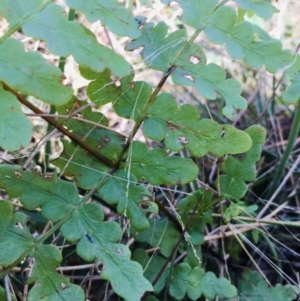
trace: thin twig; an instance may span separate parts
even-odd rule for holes
[[[12,301],[11,296],[9,284],[9,276],[7,275],[5,275],[4,279],[5,289],[7,301]]]
[[[153,287],[154,286],[162,275],[167,266],[172,259],[178,248],[180,244],[184,238],[186,232],[190,224],[194,217],[200,202],[201,201],[198,201],[193,210],[184,228],[181,233],[180,237],[179,237],[177,242],[174,247],[173,247],[171,252],[167,258],[166,259],[163,265],[159,271],[155,278],[152,282]],[[150,292],[146,292],[141,299],[141,301],[145,301],[148,296],[149,296]]]
[[[263,215],[268,209],[272,204],[274,200],[278,194],[282,189],[285,184],[291,175],[298,166],[300,162],[300,156],[298,156],[298,157],[285,177],[278,187],[276,191],[274,192],[272,196],[267,202],[263,208],[259,213],[257,216],[257,218],[259,218],[263,216]]]
[[[20,102],[37,114],[40,114],[44,120],[45,120],[56,128],[65,135],[78,144],[83,148],[89,152],[91,154],[111,168],[115,168],[115,164],[110,160],[98,152],[79,138],[74,134],[60,124],[53,118],[45,116],[44,112],[42,111],[27,100],[27,99],[3,82],[3,88],[8,91],[15,95]]]

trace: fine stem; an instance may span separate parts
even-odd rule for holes
[[[87,151],[101,161],[111,168],[115,168],[115,164],[110,160],[101,154],[99,153],[93,148],[67,129],[60,124],[53,118],[46,116],[45,115],[43,111],[42,111],[31,103],[24,97],[13,89],[3,82],[3,85],[4,89],[10,92],[16,96],[19,101],[35,113],[37,114],[41,114],[42,118],[52,125],[65,135],[67,136],[73,141],[78,144]]]
[[[174,255],[177,251],[180,245],[180,244],[184,238],[186,232],[195,215],[200,202],[201,201],[198,201],[193,210],[183,230],[182,231],[180,236],[176,244],[169,255],[166,259],[163,265],[159,271],[155,278],[152,282],[153,287],[154,286],[162,275],[164,271],[167,267],[169,263],[172,259]],[[151,292],[146,292],[141,299],[141,301],[145,301],[149,295],[150,293]]]
[[[267,194],[266,199],[270,198],[277,188],[281,179],[287,162],[291,153],[300,128],[300,101],[299,99],[295,114],[287,144],[282,157],[274,175],[273,180]]]

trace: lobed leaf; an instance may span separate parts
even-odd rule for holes
[[[221,165],[222,171],[226,174],[219,177],[220,192],[222,196],[235,200],[237,200],[242,197],[243,197],[247,190],[247,185],[244,183],[247,181],[252,181],[255,179],[256,173],[255,163],[260,159],[261,151],[261,146],[264,142],[266,137],[266,130],[262,127],[258,125],[254,125],[250,127],[244,132],[248,133],[252,140],[252,146],[245,154],[243,158],[239,159],[232,156],[228,156],[227,160]]]
[[[140,81],[133,82],[133,74],[122,78],[119,82],[119,87],[113,80],[112,82],[110,74],[106,69],[104,72],[96,74],[86,69],[81,68],[81,73],[84,77],[93,81],[88,86],[87,93],[91,101],[100,106],[110,102],[112,102],[115,112],[120,116],[127,119],[131,119],[137,121],[141,119],[144,113],[148,99],[151,97],[152,89],[148,83]]]
[[[194,106],[187,104],[183,105],[178,108],[176,101],[169,94],[163,93],[157,97],[146,114],[143,130],[145,135],[152,140],[160,140],[165,139],[165,144],[167,148],[173,151],[179,151],[186,147],[194,157],[201,157],[209,153],[214,155],[220,157],[226,154],[235,154],[245,152],[251,147],[251,140],[248,134],[242,131],[236,129],[230,125],[221,125],[214,121],[209,119],[200,119],[200,115]]]
[[[299,292],[299,288],[294,287],[290,285],[284,285],[278,284],[273,287],[269,287],[265,280],[258,273],[252,272],[246,269],[240,278],[239,277],[238,286],[239,292],[241,292],[239,295],[238,301],[268,301],[272,300],[281,301],[290,301],[294,300],[297,296],[297,292]]]
[[[219,44],[225,44],[228,53],[234,58],[242,59],[249,65],[256,68],[260,68],[264,65],[269,72],[276,73],[278,69],[288,65],[292,62],[293,58],[290,52],[286,50],[282,50],[282,45],[280,41],[271,39],[266,40],[262,39],[262,35],[260,35],[260,40],[256,40],[255,31],[251,23],[244,21],[237,23],[237,15],[235,11],[232,7],[223,5],[218,7],[218,0],[193,0],[189,1],[181,0],[176,0],[181,6],[183,10],[182,21],[187,24],[197,29],[202,29],[210,40],[214,43]],[[258,4],[251,0],[236,0],[236,2],[245,6],[254,8],[261,13],[262,11]],[[265,7],[269,9],[263,13],[270,13],[271,3]],[[167,4],[167,0],[161,1]],[[261,33],[264,30],[260,29]]]
[[[27,220],[25,214],[19,212],[13,215],[13,205],[8,201],[0,200],[0,238],[1,236],[0,245],[0,265],[6,267],[10,265],[22,255],[26,250],[30,250],[35,246],[36,242],[35,238],[31,235],[29,230],[26,225]]]
[[[74,9],[82,11],[90,22],[94,22],[100,19],[103,26],[107,26],[111,31],[118,35],[124,36],[128,36],[132,38],[137,38],[140,34],[139,27],[143,19],[135,18],[130,10],[125,8],[122,3],[118,2],[117,0],[105,2],[100,0],[93,1],[75,0],[66,0],[67,4]]]
[[[198,167],[192,160],[179,157],[169,157],[165,150],[158,148],[151,150],[148,149],[146,145],[135,140],[131,145],[129,162],[131,170],[138,180],[146,179],[150,184],[155,185],[165,184],[176,185],[180,185],[188,183],[194,180],[198,173]],[[127,168],[127,163],[122,163],[120,168],[125,169]]]
[[[239,205],[235,204],[236,203],[231,203],[229,207],[227,208],[226,209],[224,213],[224,219],[225,223],[229,223],[233,217],[234,217],[238,216],[240,212],[240,208]]]
[[[130,251],[124,244],[114,243],[122,238],[122,230],[118,224],[114,222],[103,222],[104,215],[100,206],[95,203],[89,203],[78,208],[69,220],[65,222],[61,229],[62,234],[70,241],[79,241],[77,245],[77,252],[84,260],[97,262],[98,271],[102,279],[109,280],[115,292],[124,299],[129,301],[139,301],[145,291],[152,291],[153,289],[150,283],[144,278],[141,266],[136,262],[130,260]]]
[[[101,182],[107,175],[111,169],[106,165],[100,161],[95,159],[95,157],[85,151],[74,143],[63,140],[63,150],[59,157],[50,162],[61,169],[62,173],[68,177],[74,177],[76,182],[77,186],[83,189],[92,189]]]
[[[217,278],[214,273],[210,272],[206,272],[201,281],[202,283],[203,295],[210,300],[214,300],[214,299],[216,295],[220,297],[220,299],[229,298],[233,298],[237,296],[237,289],[232,285],[230,283],[226,278]]]
[[[199,299],[203,295],[206,299],[213,300],[217,295],[220,299],[229,298],[235,298],[237,295],[237,291],[235,287],[225,278],[218,278],[211,272],[205,272],[199,267],[195,267],[193,270],[188,264],[184,262],[179,264],[173,269],[171,277],[170,288],[169,290],[171,295],[177,300],[182,300],[187,292],[187,294],[191,300],[195,300]]]
[[[76,186],[72,183],[64,181],[58,180],[54,173],[52,177],[49,175],[43,175],[31,172],[30,170],[23,170],[20,166],[0,165],[0,187],[6,190],[10,197],[20,197],[20,200],[26,209],[33,210],[39,207],[42,209],[42,213],[44,217],[52,221],[57,221],[63,217],[77,206],[80,202],[77,191]]]
[[[172,78],[175,84],[182,85],[194,85],[196,89],[200,94],[209,99],[216,99],[218,91],[226,101],[226,105],[223,110],[223,114],[230,119],[234,119],[236,109],[244,110],[247,105],[246,100],[240,96],[241,92],[241,85],[236,81],[232,79],[226,79],[225,71],[221,68],[214,64],[210,64],[206,65],[206,57],[201,47],[196,44],[187,44],[187,34],[185,30],[181,29],[166,36],[167,32],[167,27],[165,23],[161,22],[154,27],[152,23],[146,24],[143,29],[143,35],[137,39],[133,41],[127,46],[127,50],[132,50],[142,46],[141,54],[146,64],[152,68],[167,72],[171,67],[175,68],[172,74]]]
[[[108,121],[106,117],[101,113],[97,112],[93,112],[89,106],[85,108],[84,107],[89,104],[85,104],[76,102],[74,105],[71,101],[66,106],[58,107],[57,108],[58,113],[65,115],[71,113],[78,109],[84,108],[79,114],[75,116],[80,118],[76,120],[71,118],[66,120],[65,118],[61,118],[59,121],[70,130],[78,137],[87,144],[92,147],[104,156],[114,162],[118,161],[122,151],[125,141],[125,137],[107,127],[108,125]]]
[[[31,137],[31,124],[30,122],[23,113],[20,104],[14,95],[6,91],[2,88],[2,84],[0,82],[0,100],[1,98],[0,107],[1,114],[0,125],[0,147],[6,150],[11,151],[15,151],[25,147],[29,144]]]
[[[48,49],[55,54],[64,57],[72,55],[77,63],[80,65],[88,67],[95,71],[100,72],[108,67],[116,76],[123,76],[129,74],[131,67],[122,57],[110,49],[99,44],[93,34],[86,28],[80,24],[74,21],[68,21],[63,8],[49,1],[36,0],[34,5],[30,2],[26,1],[8,0],[0,0],[0,13],[10,24],[10,28],[21,27],[24,33],[29,36],[44,40],[47,42]],[[9,58],[12,57],[10,52]],[[10,9],[13,5],[14,9]]]
[[[239,7],[245,10],[249,11],[253,11],[259,16],[267,19],[271,17],[275,13],[279,11],[270,3],[272,1],[268,0],[259,0],[261,1],[253,0],[232,0],[235,2],[239,5]]]
[[[300,72],[297,72],[292,76],[291,83],[283,94],[282,96],[282,100],[284,104],[288,104],[293,103],[299,100],[300,96]]]
[[[161,269],[162,268],[165,261],[163,257],[156,255],[151,256],[151,259],[148,255],[144,249],[136,249],[133,255],[133,260],[135,260],[140,263],[144,270],[144,275],[152,284],[152,282],[158,274]],[[154,293],[158,294],[159,293],[161,292],[165,285],[168,275],[168,268],[166,268],[163,272],[161,276],[156,283],[154,287]],[[151,261],[151,264],[148,263]]]
[[[101,277],[110,281],[115,292],[126,300],[138,301],[145,291],[152,291],[152,286],[142,275],[142,271],[140,265],[135,262],[130,261],[130,251],[126,246],[114,242],[121,240],[122,232],[120,226],[114,222],[103,222],[104,215],[100,206],[95,203],[91,203],[84,205],[81,204],[74,184],[63,181],[57,181],[55,174],[51,180],[45,180],[42,175],[35,174],[28,171],[23,171],[20,167],[16,166],[0,165],[0,187],[5,188],[8,194],[13,197],[19,197],[25,208],[32,210],[38,207],[42,207],[42,214],[52,221],[56,221],[66,216],[71,216],[61,227],[62,234],[69,240],[73,242],[79,240],[77,247],[78,254],[84,259],[88,261],[94,261],[102,265]]]
[[[31,259],[34,259],[34,262],[31,275],[27,281],[28,284],[35,282],[35,284],[30,291],[28,297],[28,301],[37,301],[41,300],[54,301],[74,300],[78,301],[85,300],[85,295],[83,289],[79,286],[70,283],[69,279],[64,277],[55,271],[56,266],[59,265],[62,260],[62,256],[59,248],[53,245],[38,245]]]
[[[145,242],[149,243],[154,248],[160,247],[160,253],[166,257],[170,254],[173,248],[177,242],[180,236],[180,232],[176,229],[174,225],[166,220],[148,219],[150,225],[149,228],[144,231],[135,232],[133,229],[131,233],[136,240],[141,242]]]
[[[170,284],[169,291],[170,295],[176,299],[177,300],[182,300],[184,297],[186,293],[187,289],[187,284],[191,271],[191,267],[186,263],[180,263],[172,270],[172,274],[170,278]]]
[[[146,187],[141,185],[137,185],[136,179],[133,175],[129,175],[126,171],[119,170],[112,176],[108,178],[98,191],[100,195],[107,203],[112,204],[117,204],[117,210],[119,214],[125,214],[130,220],[131,226],[137,230],[144,230],[149,227],[149,223],[145,215],[146,212],[149,212],[157,214],[158,213],[158,209],[157,205],[153,202],[151,202],[151,194]]]
[[[138,38],[132,41],[126,46],[126,50],[131,51],[140,47],[142,47],[141,54],[144,60],[145,64],[152,68],[165,72],[172,66],[175,65],[176,67],[176,61],[177,57],[181,55],[181,52],[187,40],[187,35],[186,30],[182,29],[176,31],[167,36],[168,28],[164,22],[160,22],[154,26],[154,23],[146,23],[143,27],[142,31],[142,35]],[[199,46],[194,45],[195,48],[198,49],[200,58],[198,59],[203,59],[206,61],[205,55]],[[179,66],[184,68],[183,63]],[[191,65],[190,61],[188,65]],[[197,56],[197,53],[194,54]]]
[[[63,86],[61,82],[62,78],[62,73],[58,68],[49,64],[45,61],[40,53],[36,52],[25,52],[23,44],[19,41],[12,38],[6,38],[0,45],[0,79],[15,89],[20,91],[24,94],[32,95],[47,103],[58,105],[62,105],[70,100],[73,92],[71,88]]]
[[[62,258],[60,250],[56,246],[50,245],[37,245],[37,241],[31,234],[26,224],[28,218],[23,212],[16,212],[13,216],[13,208],[11,203],[7,201],[0,201],[0,250],[1,254],[0,263],[1,266],[7,266],[19,259],[21,260],[30,253],[30,257],[26,259],[31,263],[31,275],[27,282],[29,284],[35,282],[35,284],[30,291],[28,297],[29,301],[47,300],[51,301],[66,300],[71,300],[81,301],[85,300],[82,288],[76,285],[71,284],[68,278],[64,277],[55,271],[56,266],[60,264]]]
[[[187,1],[183,0],[174,0],[178,3],[179,3],[183,11],[183,13],[181,17],[182,22],[194,28],[199,28],[199,29],[204,27],[206,22],[210,17],[213,13],[219,2],[219,0],[191,0]],[[169,0],[161,0],[161,2],[166,4],[169,5],[171,1]]]

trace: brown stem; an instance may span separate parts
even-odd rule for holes
[[[176,244],[169,255],[166,259],[163,265],[153,281],[152,282],[153,287],[157,282],[163,273],[166,268],[168,264],[172,259],[178,248],[180,244],[183,239],[186,232],[195,214],[200,202],[200,199],[195,206],[192,213],[191,214],[188,221],[187,222]],[[145,301],[148,296],[149,296],[150,292],[145,292],[145,293],[141,299],[141,301]]]
[[[167,79],[170,75],[175,69],[176,67],[174,66],[170,66],[167,71],[161,79],[159,83],[154,91],[151,95],[148,101],[144,112],[147,112],[150,106],[157,96]],[[128,137],[126,144],[123,149],[118,161],[116,165],[116,170],[118,169],[124,154],[125,154],[129,147],[131,143],[133,138],[144,120],[145,117],[143,113],[139,121],[137,121],[134,127],[130,136],[131,137]]]
[[[83,141],[60,124],[53,118],[51,117],[45,116],[45,113],[31,103],[24,97],[6,84],[6,83],[2,82],[3,84],[3,88],[8,91],[15,95],[18,100],[23,104],[30,109],[35,113],[41,115],[41,117],[56,128],[65,135],[69,137],[71,140],[75,142],[91,154],[104,163],[108,166],[114,169],[115,168],[115,164],[107,158],[98,152]]]
[[[170,212],[162,203],[155,199],[154,202],[155,200],[155,202],[158,206],[161,211],[167,216],[168,220],[169,220],[174,223],[174,224],[179,231],[180,232],[184,231],[183,230],[181,225],[174,215],[173,216]]]

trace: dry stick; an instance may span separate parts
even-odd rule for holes
[[[81,117],[73,116],[73,115],[78,113],[76,112],[80,112],[84,110],[82,109],[84,106],[84,109],[88,107],[85,105],[73,112],[71,116],[69,115],[51,114],[34,114],[26,113],[25,115],[29,117],[44,117],[44,116],[48,117],[61,118],[65,118],[64,122],[69,119],[71,119],[81,121],[85,123],[89,123],[89,124],[93,125],[102,129],[108,130],[117,134],[123,137],[123,138],[127,138],[128,137],[124,135],[113,129],[103,125],[89,120]]]
[[[233,234],[239,243],[240,245],[246,253],[250,259],[261,275],[263,277],[270,287],[272,287],[271,283],[269,281],[263,272],[253,258],[238,236],[239,232],[237,230],[237,234],[234,230],[233,232],[232,225],[230,224],[228,224],[229,227],[233,233]]]
[[[176,244],[169,255],[166,259],[163,265],[159,271],[155,278],[152,282],[152,286],[154,286],[157,282],[166,268],[168,264],[172,259],[180,244],[183,239],[186,232],[196,212],[199,205],[200,201],[198,201],[193,210],[183,230],[182,231],[180,236]],[[150,292],[145,292],[145,293],[141,299],[141,301],[145,301],[148,296],[149,296]]]
[[[56,127],[55,129],[51,131],[39,141],[35,148],[31,153],[24,164],[23,165],[23,169],[27,169],[27,168],[32,160],[33,160],[34,156],[39,152],[43,145],[44,145],[53,137],[60,132],[59,131]]]
[[[279,222],[274,220],[270,220],[270,217],[271,218],[283,209],[284,209],[287,204],[287,202],[286,202],[282,204],[267,216],[255,223],[249,223],[245,226],[246,225],[240,225],[242,228],[239,229],[239,233],[246,232],[251,230],[255,227],[259,227],[262,223],[263,224],[269,225],[267,224],[283,225],[283,223],[284,222],[279,223]],[[204,241],[207,241],[219,239],[223,237],[228,237],[233,235],[233,231],[229,231],[218,234],[208,234],[204,237]],[[288,223],[290,224],[284,224],[286,226],[291,226],[300,227],[300,223],[298,226],[295,221],[292,225],[291,222]],[[234,220],[240,221],[241,219],[245,221],[245,217],[240,217],[238,218],[231,218]],[[212,216],[219,217],[223,216],[220,214],[212,214]],[[235,225],[236,228],[239,225]],[[228,227],[227,225],[223,227]],[[214,233],[214,230],[213,232],[210,233]]]
[[[266,204],[257,216],[256,218],[260,218],[272,204],[273,201],[276,197],[291,175],[293,172],[298,166],[300,162],[300,156],[298,156],[297,160],[296,160],[287,174],[277,189],[272,196],[267,202]]]
[[[158,206],[161,211],[167,216],[169,220],[173,222],[176,227],[180,232],[182,231],[182,227],[178,220],[176,219],[174,215],[172,215],[168,209],[161,203],[156,199],[154,200],[155,202]]]
[[[276,92],[278,88],[283,80],[284,75],[283,73],[281,77],[278,82],[278,83],[273,90],[273,92],[271,96],[267,102],[267,103],[260,114],[259,115],[255,120],[248,124],[245,128],[247,128],[253,124],[255,124],[266,111],[269,105],[274,99],[276,95]]]
[[[94,262],[93,264],[89,264],[73,266],[61,267],[56,267],[56,271],[72,271],[76,270],[89,269],[95,266]],[[15,272],[21,272],[21,267],[15,267],[10,271]],[[22,272],[28,272],[33,268],[28,268],[28,267],[24,269],[23,268]]]
[[[24,97],[20,94],[14,90],[5,83],[3,81],[3,85],[4,89],[10,92],[15,95],[20,102],[37,114],[41,114],[42,118],[52,125],[61,132],[79,145],[91,154],[111,168],[115,168],[115,164],[107,158],[101,154],[99,153],[93,148],[84,142],[83,141],[60,124],[53,118],[45,116],[44,112],[39,109],[31,103]]]
[[[9,285],[9,276],[7,275],[5,275],[4,279],[5,289],[7,301],[12,301],[11,296]]]

